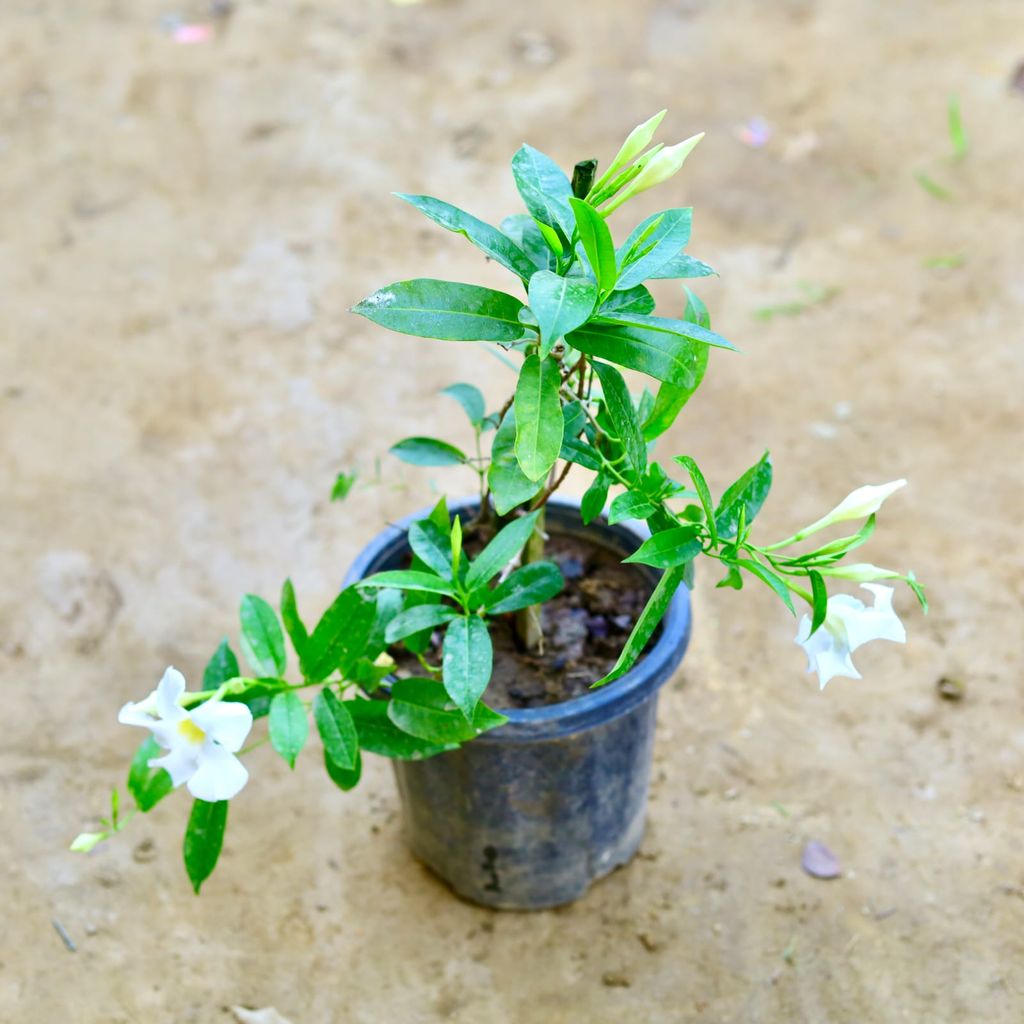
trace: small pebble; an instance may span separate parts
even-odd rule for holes
[[[810,876],[821,879],[832,879],[841,876],[841,867],[838,859],[832,851],[824,844],[812,839],[805,844],[801,858],[801,865],[804,871]]]
[[[607,971],[602,976],[602,984],[608,987],[630,988],[632,984],[632,979],[623,973],[615,971]]]
[[[936,690],[940,697],[946,700],[955,702],[963,699],[966,693],[966,686],[962,681],[949,676],[943,676],[936,682]]]

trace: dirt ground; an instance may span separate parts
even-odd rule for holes
[[[5,0],[0,14],[0,671],[6,723],[0,755],[0,1020],[22,1024],[232,1021],[228,1006],[274,1007],[292,1024],[803,1022],[1013,1022],[1024,1019],[1024,723],[1019,682],[1024,571],[1019,542],[1024,277],[1021,273],[1024,97],[1008,84],[1024,53],[1021,3],[683,0],[365,3],[238,1],[208,42],[176,44],[168,14],[204,22],[209,10],[146,0]],[[252,756],[253,782],[233,805],[223,863],[199,900],[191,895],[178,853],[188,801],[179,795],[88,858],[65,852],[122,775],[138,737],[115,723],[118,706],[149,691],[169,662],[195,680],[247,590],[273,597],[290,573],[309,617],[327,604],[352,557],[384,522],[472,481],[386,461],[389,483],[375,482],[375,460],[399,437],[429,429],[466,441],[459,410],[435,391],[455,379],[478,380],[495,403],[511,388],[511,374],[478,347],[400,338],[345,313],[372,288],[411,275],[506,284],[504,273],[388,195],[398,189],[447,197],[492,222],[518,206],[506,164],[524,139],[568,164],[594,154],[607,160],[628,128],[665,105],[669,138],[709,133],[674,185],[634,208],[694,204],[693,252],[722,273],[701,288],[717,326],[744,354],[716,353],[704,387],[660,449],[697,456],[717,491],[769,446],[776,458],[776,488],[761,518],[761,537],[781,536],[827,509],[855,484],[910,477],[910,486],[887,504],[869,559],[914,570],[931,588],[930,617],[899,596],[910,639],[857,653],[864,681],[837,680],[820,694],[792,640],[794,625],[770,593],[716,591],[706,573],[694,593],[697,629],[682,673],[663,693],[649,831],[639,858],[568,909],[529,915],[487,912],[458,902],[405,853],[389,765],[372,757],[358,791],[340,794],[309,755],[292,775],[266,747]],[[843,878],[818,882],[800,871],[805,840],[822,839],[842,858]],[[953,165],[945,123],[949,95],[959,95],[971,144],[967,159]],[[357,466],[362,482],[343,505],[328,501],[334,473]],[[796,314],[757,318],[756,311],[807,296],[831,296]],[[959,704],[936,695],[943,675],[967,685]],[[758,116],[772,128],[764,146],[749,145]],[[914,179],[921,172],[949,193],[940,199]],[[657,292],[669,312],[679,296],[669,282]]]

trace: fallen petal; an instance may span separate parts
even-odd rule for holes
[[[801,863],[803,870],[812,877],[823,879],[831,879],[841,876],[841,867],[838,859],[832,851],[824,844],[814,839],[806,843],[802,852]]]

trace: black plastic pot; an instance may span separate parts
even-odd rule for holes
[[[691,621],[689,595],[683,586],[672,601],[659,634],[641,662],[620,679],[600,689],[556,705],[526,709],[502,709],[511,721],[456,750],[422,761],[393,761],[402,804],[407,839],[413,853],[467,900],[494,908],[540,909],[569,903],[583,895],[592,883],[632,859],[643,837],[658,691],[680,664],[689,641]],[[577,505],[554,500],[547,505],[546,527],[549,532],[576,534],[625,556],[647,536],[641,524],[582,523]],[[406,529],[425,512],[409,517],[376,538],[358,557],[345,582],[350,583],[381,570],[399,568],[408,553]],[[465,519],[476,512],[476,503],[467,501],[451,507]]]

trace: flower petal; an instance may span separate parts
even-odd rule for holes
[[[178,720],[184,716],[185,712],[178,702],[186,688],[186,682],[184,677],[179,671],[172,667],[168,667],[165,672],[156,690],[156,700],[157,710],[161,718],[171,721]]]
[[[211,700],[197,707],[191,714],[191,719],[209,738],[218,742],[222,747],[231,752],[237,752],[242,746],[253,724],[252,714],[248,706],[240,702]]]
[[[157,720],[154,716],[156,711],[157,691],[153,690],[144,700],[137,702],[127,702],[118,713],[118,723],[146,727],[148,727]]]
[[[171,777],[174,787],[179,786],[193,777],[200,763],[200,752],[198,748],[187,745],[183,745],[171,750],[167,755],[160,758],[152,759],[148,762],[149,767],[165,769]]]
[[[248,772],[240,760],[227,750],[215,743],[208,741],[200,752],[198,768],[188,781],[188,790],[195,798],[210,802],[231,799],[243,788],[248,779]]]

